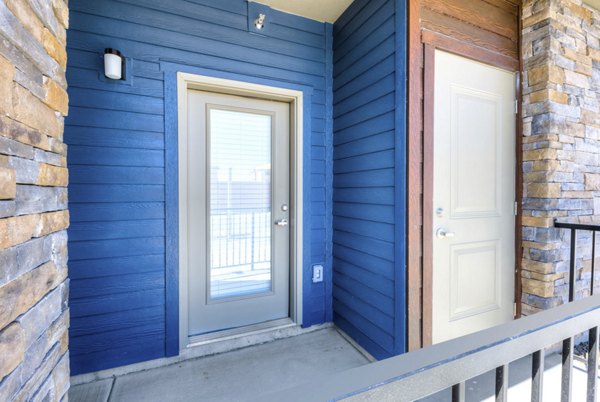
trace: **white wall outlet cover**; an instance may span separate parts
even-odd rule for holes
[[[314,265],[313,268],[313,274],[312,279],[313,283],[318,283],[323,282],[324,278],[324,269],[323,265]]]

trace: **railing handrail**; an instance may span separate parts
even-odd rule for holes
[[[589,231],[596,232],[600,231],[600,224],[584,223],[576,223],[562,222],[555,218],[554,223],[554,227],[558,228],[567,229],[571,229]]]
[[[416,351],[321,378],[313,382],[266,396],[261,396],[260,401],[336,401],[346,399],[357,401],[411,401],[420,399],[463,382],[543,349],[595,327],[600,323],[600,295],[587,298],[563,305],[492,328],[421,349]]]

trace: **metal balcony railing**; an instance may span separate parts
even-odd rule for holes
[[[592,232],[592,238],[591,247],[592,249],[591,264],[590,295],[594,295],[595,258],[596,232],[600,231],[600,225],[588,223],[577,223],[561,222],[555,219],[554,224],[556,228],[558,228],[570,230],[570,250],[569,273],[569,302],[573,301],[575,297],[576,271],[577,234],[581,231],[588,231]]]
[[[555,222],[555,227],[571,230],[569,293],[570,303],[492,328],[428,347],[420,350],[323,378],[317,382],[271,395],[267,398],[261,397],[261,401],[337,401],[341,400],[362,401],[415,401],[451,388],[452,402],[464,402],[466,396],[465,385],[467,381],[486,372],[495,371],[495,401],[507,401],[509,364],[526,356],[532,356],[530,401],[544,402],[543,387],[545,351],[562,342],[562,358],[560,396],[562,402],[572,401],[573,349],[575,336],[587,332],[588,337],[587,352],[587,402],[596,402],[598,369],[598,326],[600,322],[600,296],[593,295],[594,280],[595,238],[600,225]],[[590,297],[575,301],[577,231],[592,231],[592,256]]]
[[[532,382],[531,401],[544,401],[543,388],[545,349],[566,340],[572,345],[575,335],[589,331],[587,386],[587,402],[596,401],[597,383],[598,326],[600,322],[600,296],[596,295],[510,322],[506,324],[428,347],[403,355],[374,363],[319,379],[311,383],[259,398],[263,402],[337,401],[341,400],[389,402],[415,401],[447,389],[452,388],[452,401],[465,401],[465,381],[495,369],[495,401],[506,401],[508,389],[508,369],[509,363],[533,354],[531,377]],[[571,401],[571,388],[573,351],[572,347],[563,350],[562,363],[561,401]]]
[[[271,213],[270,208],[226,208],[211,210],[210,222],[211,226],[211,269],[239,267],[249,267],[253,270],[258,266],[270,263],[271,257]]]

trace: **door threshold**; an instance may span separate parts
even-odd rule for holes
[[[229,340],[256,335],[263,333],[296,326],[296,324],[289,318],[284,318],[241,327],[198,335],[190,337],[187,348],[191,348],[217,342],[223,342]]]
[[[291,337],[315,331],[329,327],[333,325],[332,323],[327,323],[304,328],[288,318],[279,320],[265,322],[258,324],[188,338],[189,340],[188,345],[180,351],[180,357],[183,359],[195,358],[230,352],[236,350],[252,346],[271,342],[277,340]]]

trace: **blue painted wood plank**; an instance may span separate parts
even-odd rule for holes
[[[165,48],[176,49],[219,58],[230,58],[235,54],[236,62],[253,63],[280,69],[323,76],[324,67],[323,60],[315,61],[302,58],[301,54],[296,56],[292,51],[285,54],[271,52],[267,42],[262,48],[252,49],[244,43],[237,42],[231,43],[222,42],[216,34],[210,39],[170,30],[168,32],[159,25],[150,26],[124,21],[119,21],[112,18],[97,17],[76,11],[71,11],[72,21],[70,29],[81,31],[86,31],[90,25],[96,22],[94,33],[105,36],[114,35],[117,31],[122,37],[140,44],[158,46]],[[126,8],[126,5],[114,7],[114,12],[119,13],[121,8]],[[157,19],[168,18],[168,15],[157,15]],[[97,2],[87,2],[89,6]],[[298,51],[306,56],[306,52]],[[135,53],[130,53],[134,57]]]
[[[89,203],[114,202],[151,202],[164,201],[164,186],[160,185],[129,185],[107,184],[69,184],[69,203],[85,202]]]
[[[372,170],[376,170],[394,167],[395,163],[394,156],[394,149],[390,150],[382,151],[337,160],[334,169],[334,173],[346,173]]]
[[[334,144],[335,146],[366,137],[388,131],[394,130],[395,125],[394,120],[395,116],[393,112],[389,112],[384,114],[342,130],[336,130],[334,133]]]
[[[240,30],[214,23],[223,21],[219,19],[208,20],[205,24],[197,22],[207,17],[198,9],[185,2],[166,2],[162,0],[144,0],[143,5],[138,1],[132,1],[118,2],[105,0],[101,2],[91,2],[79,3],[77,10],[85,13],[83,18],[73,18],[73,29],[84,30],[86,25],[86,14],[100,15],[108,18],[112,21],[124,21],[155,28],[201,38],[197,45],[207,50],[208,46],[201,40],[206,40],[210,43],[218,39],[219,43],[226,46],[228,44],[238,46],[243,43],[245,48],[252,49],[260,52],[266,49],[270,52],[285,55],[291,54],[302,59],[323,62],[324,57],[322,44],[324,36],[320,36],[321,47],[317,48],[275,37],[263,35],[249,35],[245,29]],[[269,16],[270,24],[274,22],[274,15]],[[98,18],[91,16],[87,20]],[[268,28],[263,32],[269,32]]]
[[[336,312],[351,322],[363,333],[379,345],[386,350],[392,350],[394,342],[393,336],[375,325],[370,321],[337,298],[334,298],[334,307]]]
[[[246,1],[242,0],[221,0],[217,1],[211,0],[186,0],[187,2],[206,6],[208,6],[200,9],[203,14],[208,14],[209,18],[219,21],[226,17],[222,14],[211,14],[209,13],[215,13],[218,9],[230,14],[236,14],[244,16],[244,23],[246,22],[247,6]]]
[[[312,156],[313,160],[324,160],[326,159],[326,155],[327,149],[325,146],[313,146],[312,149]]]
[[[180,335],[179,330],[179,314],[181,302],[179,295],[179,271],[180,267],[179,258],[179,193],[178,170],[179,166],[178,151],[178,112],[179,108],[178,101],[178,89],[176,73],[170,72],[165,75],[165,97],[167,106],[165,112],[165,155],[166,159],[165,174],[166,178],[165,193],[165,210],[166,214],[165,227],[166,236],[165,275],[165,318],[166,356],[174,356],[179,354]]]
[[[164,149],[164,134],[152,132],[111,129],[84,127],[73,126],[67,119],[65,130],[65,142],[72,146],[78,145],[82,146],[106,148],[122,148],[126,151],[132,149],[139,149],[160,150]]]
[[[76,338],[88,335],[93,335],[98,333],[114,331],[122,329],[133,328],[153,322],[159,322],[164,321],[164,309],[161,305],[160,306],[145,307],[135,310],[130,310],[86,317],[79,317],[75,320],[71,320],[69,331],[71,337]]]
[[[118,82],[110,82],[101,78],[103,73],[102,70],[78,68],[79,67],[71,67],[67,72],[67,80],[70,86],[75,87],[89,89],[95,89],[127,94],[133,94],[151,97],[156,97],[161,98],[163,95],[163,81],[138,77],[134,77],[135,85],[129,85]],[[102,45],[99,43],[92,49],[97,52],[101,51]],[[71,110],[68,119],[69,123],[73,115]],[[77,43],[77,39],[73,39],[71,44]],[[108,46],[108,40],[104,43]],[[80,35],[75,37],[79,39]],[[89,46],[86,50],[90,50]],[[73,48],[72,46],[67,49]]]
[[[103,49],[98,49],[94,51],[75,49],[69,46],[68,51],[69,57],[67,63],[67,75],[72,68],[77,68],[98,71],[103,71],[104,66],[103,53]],[[131,63],[131,69],[125,73],[140,78],[145,78],[153,80],[163,80],[163,73],[160,69],[160,64],[157,62],[152,62],[136,59],[134,63]],[[71,90],[77,88],[72,86]],[[69,31],[69,38],[71,34],[71,31]]]
[[[230,54],[228,58],[202,53],[200,48],[197,52],[173,47],[166,47],[151,43],[136,42],[130,38],[113,38],[109,41],[103,36],[80,31],[76,31],[77,35],[73,34],[69,44],[70,48],[97,52],[109,45],[121,49],[123,53],[134,59],[143,58],[149,54],[161,55],[161,60],[183,65],[193,65],[217,71],[222,71],[275,80],[299,83],[319,88],[324,88],[323,66],[321,66],[321,74],[312,74],[301,68],[300,59],[287,60],[288,67],[293,69],[287,69],[273,66],[266,62],[257,60],[243,61],[238,60],[235,54]],[[138,83],[145,79],[134,77],[135,86],[117,85],[97,80],[97,84],[93,81],[96,71],[88,70],[92,73],[84,76],[79,72],[66,78],[74,80],[77,86],[88,88],[98,88],[103,89],[110,85],[124,92],[163,97],[162,88],[160,93],[153,92],[145,93],[153,89],[151,82],[144,82],[149,89],[142,91],[138,91]],[[317,62],[312,68],[317,70]],[[158,57],[151,61],[159,61]],[[269,60],[277,58],[270,57]]]
[[[157,115],[106,110],[97,108],[91,109],[73,106],[69,110],[69,124],[79,126],[105,128],[111,128],[140,131],[164,132],[164,117],[161,115]]]
[[[395,76],[391,74],[374,83],[367,88],[360,92],[360,96],[351,97],[337,103],[334,107],[334,117],[336,118],[352,112],[370,102],[373,102],[385,95],[394,92]]]
[[[69,236],[69,241],[83,241],[98,240],[121,239],[128,239],[138,237],[161,237],[165,236],[164,220],[139,220],[135,221],[129,220],[110,221],[82,222],[72,222],[70,227]]]
[[[164,306],[164,289],[152,289],[149,290],[111,295],[98,296],[93,298],[83,298],[70,301],[71,319],[79,317],[96,315],[122,311],[129,311],[152,306]]]
[[[333,184],[334,188],[364,188],[375,187],[394,186],[395,173],[393,168],[389,168],[385,169],[346,173],[339,173],[334,176]]]
[[[333,221],[333,226],[335,230],[347,232],[349,233],[360,234],[388,242],[394,242],[395,238],[394,232],[395,228],[394,224],[364,221],[337,216]]]
[[[88,354],[114,348],[114,344],[118,342],[120,347],[131,346],[137,343],[142,339],[146,337],[155,337],[159,338],[163,337],[164,329],[164,320],[158,320],[158,321],[146,323],[135,328],[129,328],[100,332],[79,338],[73,337],[73,344],[68,345],[70,352],[75,355],[84,354]]]
[[[72,107],[79,107],[94,108],[98,109],[158,115],[163,115],[164,111],[164,105],[162,100],[158,98],[131,94],[120,94],[109,91],[104,91],[93,89],[78,88],[74,87],[69,92],[69,105]]]
[[[383,0],[371,2],[374,4],[369,4],[369,8],[375,11],[371,14],[365,13],[361,15],[364,22],[354,30],[350,31],[339,32],[336,36],[336,45],[334,51],[334,60],[336,67],[344,56],[351,55],[354,57],[361,52],[357,48],[365,43],[369,43],[368,48],[372,48],[381,42],[386,37],[380,37],[380,40],[368,42],[372,37],[376,35],[379,28],[386,24],[388,19],[394,16],[394,6],[391,2]],[[395,30],[393,22],[389,29],[389,34],[394,34]],[[343,36],[348,32],[349,36]],[[359,46],[352,46],[357,44]]]
[[[406,0],[394,0],[396,11],[396,56],[395,60],[396,68],[396,113],[395,117],[396,135],[396,191],[395,195],[396,201],[396,237],[399,241],[395,250],[395,261],[396,265],[395,274],[396,295],[395,300],[395,339],[393,353],[397,355],[407,351],[407,337],[408,333],[407,326],[407,295],[406,242],[399,239],[406,239],[407,197],[407,135],[406,131],[407,123],[407,99],[408,95],[407,82],[407,53],[408,47],[406,31],[408,33],[408,5]]]
[[[164,356],[164,337],[152,334],[142,337],[137,337],[137,342],[130,345],[121,346],[117,343],[113,344],[111,348],[91,353],[81,354],[71,354],[69,358],[71,366],[71,375],[76,375],[110,368],[159,358]],[[72,339],[70,345],[77,344],[77,340]]]
[[[69,182],[75,184],[111,184],[134,185],[164,185],[164,169],[155,167],[110,166],[100,166],[72,165],[69,171]]]
[[[146,254],[127,257],[117,257],[111,258],[103,257],[96,259],[75,260],[71,259],[69,262],[69,276],[72,280],[75,279],[96,278],[108,276],[119,276],[129,274],[152,272],[160,270],[164,270],[165,254]]]
[[[334,216],[342,216],[350,218],[355,218],[364,220],[368,220],[376,222],[394,223],[394,208],[388,206],[384,206],[364,204],[344,203],[337,202],[333,204],[333,210]]]
[[[350,5],[338,18],[334,23],[333,32],[334,39],[333,48],[335,49],[339,41],[341,31],[348,25],[351,21],[362,13],[366,13],[363,10],[365,6],[373,3],[373,0],[354,0]]]
[[[334,258],[335,264],[334,266],[335,274],[341,274],[353,279],[367,287],[371,290],[382,294],[390,299],[395,298],[395,292],[394,281],[381,274],[379,267],[375,266],[370,266],[368,270],[355,263],[351,263],[338,258]],[[372,301],[368,300],[366,301],[370,303]]]
[[[70,145],[69,147],[68,162],[69,166],[81,165],[108,166],[156,167],[164,167],[165,157],[164,150],[116,148],[92,146]]]
[[[352,291],[352,293],[338,286],[333,286],[333,296],[334,300],[339,302],[352,309],[357,314],[358,314],[374,325],[379,329],[384,331],[387,335],[393,335],[394,326],[393,325],[393,317],[384,313],[375,306],[371,305],[368,301],[364,301],[354,295],[356,295],[356,291]]]
[[[333,201],[336,202],[355,203],[360,204],[385,205],[394,205],[394,187],[370,187],[372,188],[360,189],[356,188],[346,189],[337,189],[333,195]]]
[[[355,297],[360,297],[364,300],[368,300],[373,306],[377,306],[377,309],[391,317],[394,317],[394,298],[386,296],[378,290],[374,290],[367,286],[366,286],[355,278],[346,275],[336,269],[336,278],[334,286],[344,289],[349,293],[355,295]]]
[[[80,260],[95,259],[113,257],[140,256],[148,254],[163,254],[165,250],[164,237],[149,237],[145,238],[136,238],[112,240],[99,240],[91,241],[69,242],[69,254],[70,260]]]
[[[373,67],[390,55],[394,54],[395,50],[394,43],[394,37],[390,37],[370,51],[367,56],[355,63],[345,70],[339,72],[339,74],[334,76],[335,81],[334,88],[344,85],[355,78],[356,76],[360,75],[365,71]]]
[[[338,104],[342,101],[348,98],[359,96],[361,92],[387,76],[395,73],[395,59],[394,55],[390,55],[371,68],[361,73],[343,85],[341,85],[334,91],[334,105]]]
[[[354,141],[338,145],[335,149],[333,155],[335,160],[373,153],[393,149],[395,148],[395,140],[393,131],[389,131],[364,138],[361,138]]]
[[[97,203],[87,204],[73,203],[69,207],[71,218],[71,228],[74,223],[93,222],[129,221],[158,219],[164,221],[165,214],[164,209],[164,203]]]
[[[96,278],[74,279],[71,280],[70,295],[71,300],[82,299],[89,299],[101,296],[115,295],[123,293],[129,293],[133,291],[149,290],[154,289],[164,289],[165,284],[164,279],[164,272],[162,269],[157,271],[152,271],[133,274],[125,274],[113,276],[105,276]]]
[[[386,17],[384,14],[382,20],[371,20],[371,26],[364,26],[365,30],[370,29],[375,29],[357,43],[349,41],[349,51],[337,53],[338,57],[334,70],[334,76],[339,74],[347,69],[368,55],[373,48],[382,43],[387,39],[394,36],[394,18],[388,14]],[[356,32],[356,34],[361,35],[367,32]]]
[[[325,24],[318,21],[303,17],[292,14],[290,14],[273,9],[272,8],[270,12],[274,14],[274,20],[276,24],[284,26],[290,26],[296,29],[305,31],[317,34],[325,34]]]
[[[383,241],[360,235],[334,230],[334,244],[342,244],[355,250],[370,254],[377,257],[390,261],[394,261],[394,243]]]
[[[334,251],[334,255],[337,260],[349,262],[371,273],[374,277],[378,276],[385,280],[394,281],[395,269],[394,262],[383,259],[361,251],[355,250],[344,245],[334,243],[333,247]]]
[[[342,115],[335,119],[334,124],[334,130],[336,131],[345,129],[374,118],[383,115],[388,112],[393,112],[395,109],[395,94],[389,93],[383,96],[357,108],[350,113]]]
[[[376,359],[381,360],[391,357],[392,353],[384,349],[376,342],[372,341],[369,337],[364,334],[355,326],[334,310],[334,321],[336,325],[346,333],[348,334],[362,346]]]

